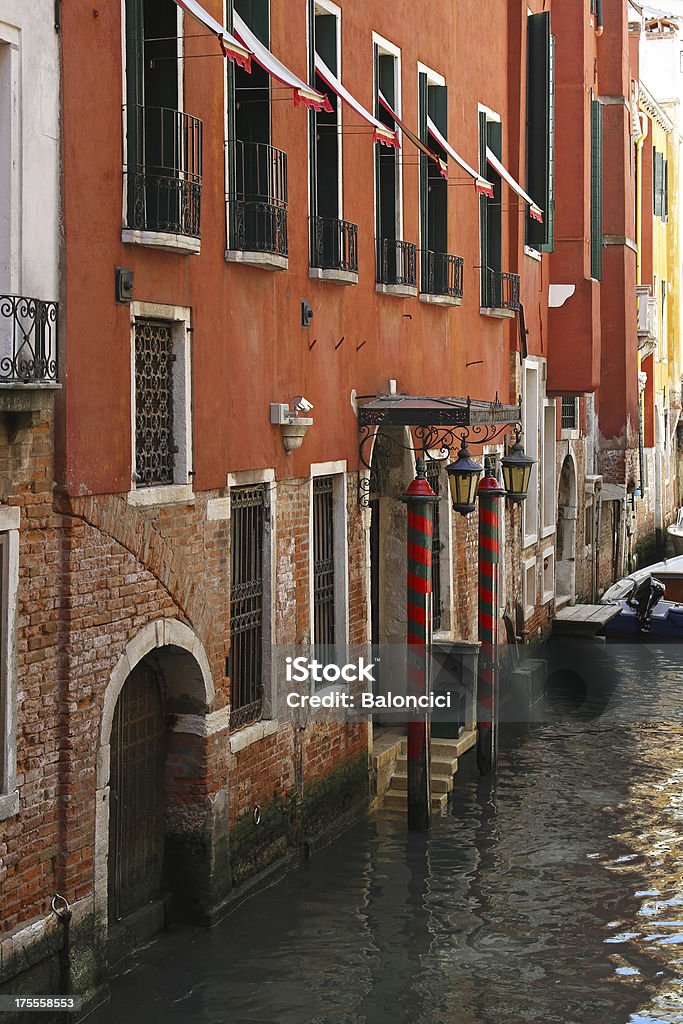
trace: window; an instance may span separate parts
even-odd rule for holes
[[[524,370],[523,411],[524,441],[525,452],[536,461],[539,455],[539,366],[535,363],[527,363]],[[539,496],[538,461],[532,467],[527,499],[523,502],[523,529],[525,546],[536,541],[538,533],[538,506]]]
[[[555,595],[555,554],[553,548],[548,548],[543,553],[542,588],[542,600],[544,604],[552,600]]]
[[[191,422],[190,401],[191,387],[189,339],[190,312],[182,308],[133,303],[132,352],[133,389],[132,394],[133,489],[128,500],[137,505],[191,497]]]
[[[315,70],[315,54],[317,53],[336,77],[341,79],[341,13],[339,8],[327,0],[309,0],[311,16],[310,23],[310,80],[319,91],[328,94],[332,110],[310,111],[311,143],[310,147],[311,171],[310,193],[311,201],[311,266],[323,270],[354,274],[358,271],[357,248],[357,226],[342,219],[343,203],[342,178],[342,102],[334,92],[327,87]]]
[[[442,538],[440,501],[432,503],[432,592],[433,596],[432,609],[432,624],[434,633],[443,629],[442,589],[442,551],[444,546]],[[439,499],[442,497],[441,474],[441,463],[427,458],[426,463],[426,477],[432,489]]]
[[[499,119],[485,110],[479,110],[480,171],[482,177],[488,179],[494,186],[494,197],[480,196],[481,281],[481,306],[485,308],[502,308],[502,185],[500,176],[488,163],[486,151],[488,147],[500,159],[502,155],[502,127]]]
[[[126,0],[125,14],[126,28],[125,78],[124,201],[125,225],[129,232],[144,231],[200,238],[200,220],[202,160],[202,122],[181,111],[182,62],[179,35],[182,22],[178,7],[171,3],[158,4],[148,0]],[[139,240],[134,236],[124,234],[124,241]]]
[[[267,515],[265,485],[230,489],[231,521],[230,586],[230,651],[227,668],[231,683],[231,702],[230,727],[234,730],[258,720],[262,713],[263,685],[264,563],[265,534]]]
[[[561,430],[574,430],[578,429],[578,416],[577,399],[573,396],[562,396],[561,403]]]
[[[419,160],[420,174],[421,271],[421,292],[425,294],[446,294],[450,291],[448,279],[450,262],[441,258],[448,252],[448,186],[436,163],[421,152]],[[420,139],[439,157],[447,162],[447,155],[428,133],[428,117],[432,120],[443,136],[448,139],[448,90],[442,77],[426,70],[420,70],[418,78]]]
[[[528,208],[526,214],[526,240],[528,245],[540,250],[552,251],[554,227],[554,133],[555,129],[554,92],[554,40],[550,32],[550,12],[527,16],[528,53],[527,105],[527,191],[544,213],[543,224],[530,217]]]
[[[376,257],[377,283],[381,285],[408,288],[416,288],[416,245],[402,241],[403,218],[402,213],[402,164],[400,151],[376,144],[375,150],[376,200]],[[401,83],[399,50],[389,49],[387,43],[374,41],[375,88],[375,116],[393,131],[396,123],[379,100],[381,95],[397,114],[401,116]]]
[[[16,774],[16,672],[15,668],[16,646],[15,638],[18,579],[18,560],[20,513],[19,508],[5,506],[0,511],[0,821],[17,813],[19,808]]]
[[[543,492],[542,496],[543,518],[543,532],[545,536],[555,529],[556,515],[556,406],[553,399],[545,405],[543,412]]]
[[[591,277],[597,280],[601,280],[602,274],[602,230],[603,205],[603,174],[602,170],[603,156],[602,152],[603,142],[603,130],[602,107],[599,100],[592,99],[591,104]]]
[[[13,293],[16,286],[12,274],[12,264],[16,262],[16,253],[12,250],[17,240],[13,218],[14,208],[17,204],[13,200],[13,167],[16,167],[16,157],[12,158],[16,139],[16,126],[13,112],[16,108],[13,102],[14,86],[13,79],[14,75],[12,46],[4,40],[0,38],[0,294]]]
[[[288,254],[287,221],[287,155],[271,145],[271,81],[269,75],[255,59],[251,61],[251,73],[230,62],[228,66],[228,143],[226,149],[228,164],[228,259],[254,263],[260,266],[281,267]],[[270,0],[234,0],[234,12],[265,47],[270,45]],[[268,254],[277,258],[273,261],[257,254]],[[236,254],[255,254],[250,258]]]
[[[590,548],[593,544],[594,505],[593,501],[587,502],[584,509],[584,545]]]
[[[310,521],[311,548],[310,552],[311,639],[318,660],[329,661],[337,654],[329,649],[344,644],[348,641],[348,599],[346,517],[346,488],[345,463],[327,463],[312,466]]]
[[[525,618],[531,617],[535,611],[537,599],[537,570],[536,559],[532,558],[523,562],[523,597]]]
[[[653,209],[654,215],[659,217],[664,221],[668,220],[668,162],[660,152],[655,148],[653,148]]]

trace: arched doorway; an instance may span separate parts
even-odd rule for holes
[[[576,550],[577,490],[576,470],[573,458],[568,454],[564,460],[560,475],[558,493],[556,584],[557,606],[559,607],[574,600],[576,593],[576,568],[575,564]]]
[[[114,712],[111,735],[108,888],[110,926],[162,896],[164,856],[164,788],[165,728],[164,699],[160,674],[149,655],[133,669],[118,698]]]

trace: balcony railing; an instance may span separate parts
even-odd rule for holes
[[[57,338],[58,328],[58,304],[27,297],[11,295],[0,295],[0,384],[53,384],[58,382]]]
[[[287,223],[287,154],[267,144],[248,143],[237,140],[227,143],[234,184],[234,194],[228,197],[230,248],[237,251],[268,253],[283,257],[288,256]]]
[[[482,280],[482,306],[491,309],[516,311],[520,309],[520,277],[516,274],[487,270],[484,274]]]
[[[455,299],[461,299],[463,294],[463,273],[464,263],[463,258],[445,253],[438,253],[423,249],[421,253],[421,290],[423,294],[448,297]]]
[[[417,279],[417,246],[413,243],[391,239],[376,239],[377,250],[376,263],[378,284],[390,286],[415,287]]]
[[[202,189],[202,122],[197,118],[173,109],[128,105],[124,110],[124,135],[126,143],[124,163],[124,188],[127,199],[127,229],[177,234],[194,238],[200,238],[201,193]]]
[[[356,224],[334,218],[311,217],[311,250],[310,261],[312,267],[324,270],[333,270],[356,274],[358,273],[358,229]]]

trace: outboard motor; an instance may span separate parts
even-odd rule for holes
[[[647,630],[650,622],[652,611],[665,594],[665,585],[652,576],[648,576],[635,586],[627,601],[628,606],[635,611],[638,624],[641,631]]]

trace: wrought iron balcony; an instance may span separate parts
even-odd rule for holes
[[[310,265],[314,268],[358,274],[358,229],[356,224],[335,218],[311,217],[311,244]]]
[[[267,253],[286,258],[288,254],[287,223],[287,154],[267,144],[251,143],[235,140],[227,143],[234,193],[228,197],[229,236],[229,248],[236,251]]]
[[[58,328],[58,304],[28,297],[12,295],[0,295],[0,384],[38,385],[43,384],[56,384],[58,380],[57,340]]]
[[[520,275],[486,269],[482,276],[482,307],[490,309],[516,311],[520,310]]]
[[[377,283],[382,285],[412,288],[416,287],[417,277],[417,246],[413,243],[391,239],[376,239],[377,252],[376,257]]]
[[[126,228],[133,230],[175,234],[199,239],[202,183],[202,122],[197,118],[173,109],[128,105],[124,110],[125,157],[124,162],[124,192],[127,198]]]
[[[421,253],[421,292],[426,295],[441,296],[457,299],[461,299],[463,295],[463,276],[464,262],[463,258],[445,253],[437,253],[424,249]]]

